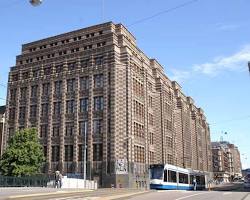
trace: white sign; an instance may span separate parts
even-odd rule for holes
[[[116,160],[115,166],[116,172],[116,174],[128,174],[127,160],[125,159],[120,159]]]

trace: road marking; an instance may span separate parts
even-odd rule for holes
[[[180,200],[189,198],[195,196],[200,195],[205,193],[198,193],[196,194],[191,195],[183,197],[181,197],[174,200]]]
[[[224,192],[223,195],[227,195],[232,194],[232,192]]]

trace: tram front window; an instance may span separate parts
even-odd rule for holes
[[[153,179],[162,179],[163,173],[163,167],[153,167],[155,168],[151,168],[150,171],[150,176],[151,174],[150,178]]]

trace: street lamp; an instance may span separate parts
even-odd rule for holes
[[[85,121],[84,124],[84,164],[83,168],[84,178],[84,188],[86,188],[86,165],[87,161],[86,163],[87,153],[87,144],[86,146],[87,138],[87,121]]]
[[[42,2],[42,0],[29,0],[30,4],[33,6],[39,6]]]

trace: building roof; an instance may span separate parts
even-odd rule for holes
[[[6,106],[0,106],[0,114],[4,114],[6,109]]]

